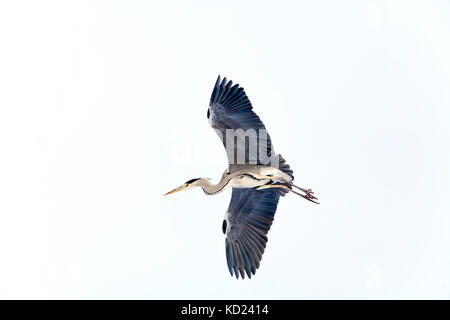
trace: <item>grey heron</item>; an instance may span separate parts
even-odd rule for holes
[[[221,139],[225,147],[229,164],[218,183],[213,185],[208,179],[202,178],[191,179],[179,187],[165,194],[166,195],[199,187],[208,195],[218,194],[228,188],[232,188],[231,200],[222,225],[222,230],[225,235],[226,258],[229,271],[232,276],[245,278],[245,273],[250,279],[259,267],[266,245],[268,232],[273,221],[279,198],[290,192],[298,195],[312,202],[319,203],[311,190],[296,186],[293,182],[294,178],[292,170],[281,155],[274,153],[271,140],[260,118],[253,112],[253,108],[243,88],[226,79],[221,80],[220,74],[214,86],[207,112],[207,117],[209,122]]]

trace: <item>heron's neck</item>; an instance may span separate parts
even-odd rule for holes
[[[221,180],[216,184],[212,184],[209,180],[203,179],[199,179],[196,183],[196,185],[202,187],[203,191],[207,194],[209,195],[213,195],[221,192],[226,189],[230,180],[227,176],[223,176]]]

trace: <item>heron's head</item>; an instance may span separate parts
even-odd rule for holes
[[[174,189],[170,191],[163,195],[167,195],[175,193],[181,191],[183,191],[191,189],[197,186],[197,183],[201,180],[205,180],[201,178],[197,178],[189,180],[179,187]]]

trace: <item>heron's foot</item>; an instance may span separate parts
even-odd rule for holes
[[[301,196],[307,200],[317,204],[319,204],[318,199],[318,198],[314,196],[312,190],[310,189],[305,189],[305,195],[300,194],[295,192],[297,194]]]
[[[319,204],[316,200],[318,200],[317,197],[316,198],[313,194],[315,193],[309,188],[307,189],[297,186],[291,182],[289,183],[290,187],[294,187],[298,189],[304,193],[304,195],[296,192],[292,191],[293,192],[312,202]]]
[[[307,189],[305,190],[306,196],[308,199],[313,199],[318,200],[317,197],[316,198],[313,194],[315,193],[310,189]]]
[[[292,184],[291,186],[293,186],[302,191],[304,194],[299,193],[294,191],[291,189],[289,190],[292,192],[298,195],[299,195],[305,199],[317,204],[319,204],[319,202],[315,200],[318,200],[318,198],[313,195],[315,193],[311,190],[313,189],[307,189],[301,188]]]

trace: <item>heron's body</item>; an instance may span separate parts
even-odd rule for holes
[[[246,165],[237,169],[239,170],[232,172],[226,170],[217,184],[213,184],[207,179],[192,179],[196,180],[191,183],[191,187],[201,187],[206,195],[215,195],[231,187],[234,188],[255,188],[279,182],[288,183],[293,179],[288,175],[276,168],[268,166],[256,165]]]
[[[250,173],[241,173],[243,174],[239,174],[229,182],[230,187],[237,188],[254,188],[262,186],[267,184],[271,182],[271,178],[264,176],[258,176],[254,174]]]
[[[227,151],[229,166],[217,184],[213,184],[207,179],[199,178],[190,180],[181,186],[167,193],[168,194],[200,186],[207,195],[215,195],[229,188],[233,188],[231,201],[223,222],[222,229],[226,237],[226,252],[228,268],[231,274],[251,277],[259,266],[267,241],[267,235],[273,220],[279,198],[289,192],[295,193],[310,201],[317,203],[315,197],[310,189],[303,189],[293,184],[294,177],[291,168],[282,157],[274,152],[271,140],[258,116],[252,110],[252,106],[243,89],[236,85],[232,86],[232,82],[225,79],[221,82],[219,76],[213,91],[207,114],[208,121],[220,137]],[[300,190],[303,194],[293,190],[293,188]]]

